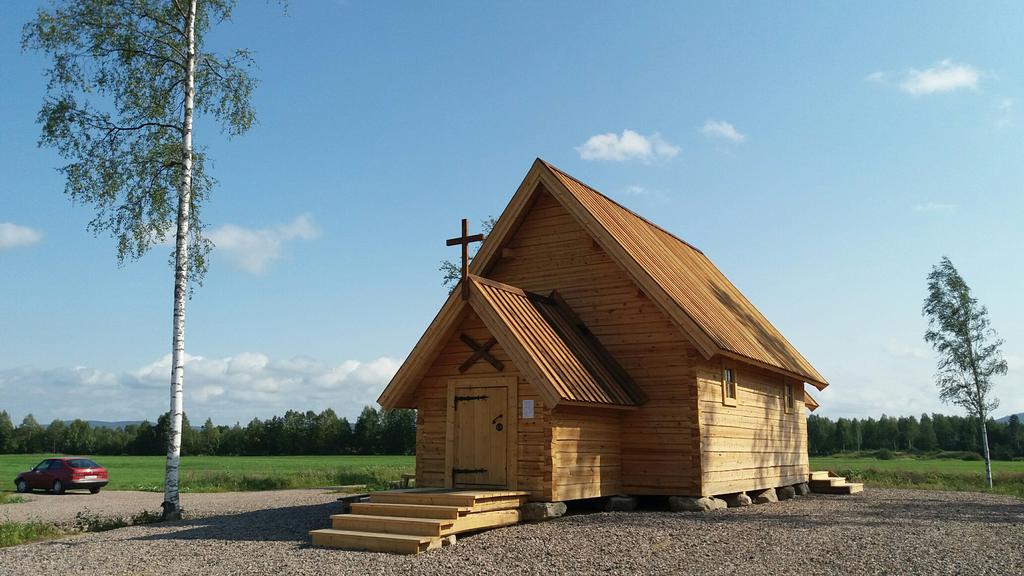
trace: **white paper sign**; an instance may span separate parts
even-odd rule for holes
[[[522,402],[522,418],[527,419],[534,418],[534,401],[531,399],[524,399]]]

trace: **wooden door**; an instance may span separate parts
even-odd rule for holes
[[[454,415],[454,431],[452,479],[453,486],[488,486],[503,487],[507,485],[508,475],[508,456],[509,422],[514,415],[508,414],[508,397],[509,391],[507,386],[462,384],[455,387],[452,408]]]

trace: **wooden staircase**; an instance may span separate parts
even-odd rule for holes
[[[311,531],[312,543],[316,546],[408,554],[416,554],[453,542],[456,534],[479,531],[519,523],[520,508],[526,501],[529,492],[501,490],[453,490],[424,488],[371,493],[368,502],[355,502],[351,504],[351,513],[331,515],[332,528]]]
[[[810,473],[809,478],[809,484],[811,491],[816,493],[837,494],[842,494],[846,495],[858,493],[863,491],[863,483],[848,483],[845,478],[828,471],[815,471]]]

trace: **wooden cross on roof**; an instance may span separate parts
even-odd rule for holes
[[[484,235],[480,234],[468,235],[468,219],[463,218],[461,222],[462,233],[460,237],[452,238],[446,241],[447,246],[461,245],[461,276],[460,280],[462,297],[463,301],[469,298],[469,287],[466,281],[468,274],[469,259],[468,250],[469,243],[480,242],[484,241]]]

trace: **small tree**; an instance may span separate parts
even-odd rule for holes
[[[14,438],[15,432],[14,427],[9,415],[6,411],[0,411],[0,454],[4,454],[14,452]]]
[[[991,463],[986,422],[992,410],[998,407],[998,399],[992,396],[992,377],[1007,373],[1007,364],[999,350],[1003,342],[990,326],[987,309],[972,296],[970,289],[948,257],[943,257],[928,275],[928,295],[924,302],[923,314],[928,320],[928,328],[925,334],[925,341],[931,344],[939,355],[936,378],[942,400],[964,408],[980,425],[987,484],[992,487]]]

